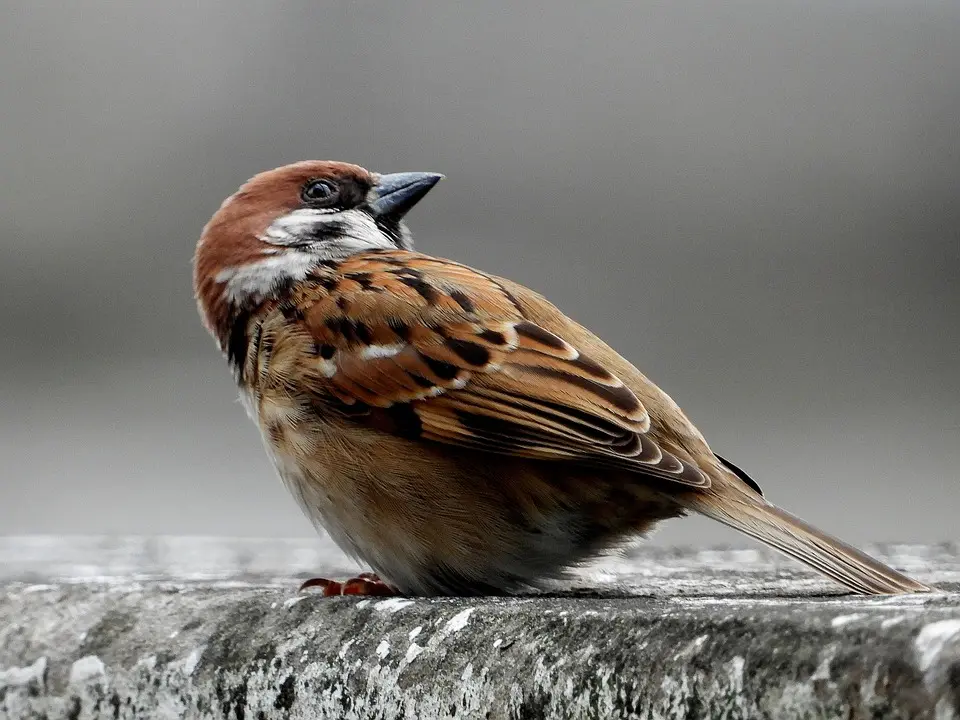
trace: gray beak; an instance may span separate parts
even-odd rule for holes
[[[407,172],[382,175],[378,184],[372,189],[377,198],[368,203],[372,213],[377,216],[389,216],[393,219],[399,220],[418,202],[429,192],[429,190],[444,176],[436,173],[418,172]]]

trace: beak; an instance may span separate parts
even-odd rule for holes
[[[416,204],[420,201],[443,176],[435,173],[415,172],[381,175],[379,182],[372,190],[376,198],[368,203],[372,213],[376,216],[390,216],[394,219],[399,220]]]

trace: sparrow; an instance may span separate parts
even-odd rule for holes
[[[245,405],[282,480],[309,519],[345,551],[375,571],[344,583],[317,579],[325,594],[481,595],[514,593],[534,588],[652,528],[660,521],[697,512],[746,533],[860,594],[923,593],[927,587],[773,505],[746,472],[714,452],[677,404],[620,354],[537,293],[517,283],[453,261],[416,252],[403,218],[443,176],[424,172],[380,174],[343,162],[305,161],[257,174],[225,201],[202,231],[194,259],[194,287],[200,313],[231,367]]]

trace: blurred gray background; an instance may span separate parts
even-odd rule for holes
[[[0,377],[0,533],[175,533],[221,535],[297,535],[313,533],[269,467],[256,431],[236,402],[229,371],[198,320],[191,292],[191,254],[200,229],[224,197],[259,170],[305,158],[343,159],[381,171],[434,170],[448,177],[409,218],[421,249],[504,274],[538,289],[625,354],[679,402],[716,448],[752,473],[773,500],[854,542],[957,540],[960,488],[960,3],[867,1],[615,3],[283,2],[0,2],[0,290],[4,360]],[[745,542],[704,520],[669,524],[653,542]]]

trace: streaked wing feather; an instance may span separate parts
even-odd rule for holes
[[[350,413],[380,429],[430,441],[542,460],[571,460],[606,467],[626,469],[693,487],[709,487],[709,478],[694,465],[663,449],[648,433],[651,420],[639,399],[617,376],[562,337],[524,318],[515,300],[496,280],[459,264],[404,251],[358,254],[334,268],[322,268],[296,291],[294,321],[305,326],[326,358],[317,361],[319,370],[310,374],[310,385],[353,408]]]

